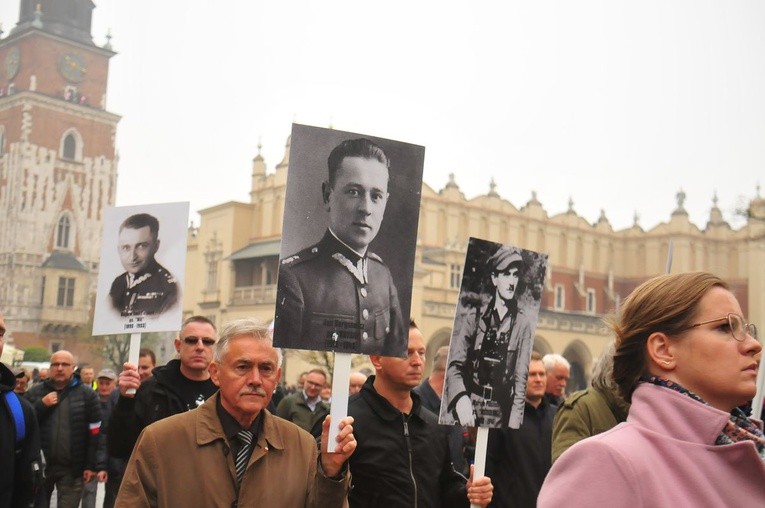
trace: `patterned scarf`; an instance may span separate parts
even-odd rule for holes
[[[717,438],[715,444],[718,445],[724,445],[747,440],[754,441],[759,456],[765,461],[765,436],[758,426],[748,418],[742,410],[738,408],[734,408],[729,417],[728,421]],[[708,405],[701,397],[678,384],[668,379],[655,376],[642,376],[640,381],[649,383],[671,389],[704,404]]]

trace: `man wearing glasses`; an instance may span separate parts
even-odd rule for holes
[[[307,375],[302,390],[285,397],[279,404],[276,411],[276,415],[294,423],[316,437],[321,435],[321,424],[329,412],[329,405],[321,400],[320,393],[327,383],[326,373],[320,369],[312,369]]]
[[[53,354],[50,360],[50,377],[27,391],[26,397],[35,409],[40,427],[42,447],[46,461],[45,474],[45,499],[48,505],[55,486],[58,493],[57,506],[62,508],[79,506],[84,483],[95,481],[96,471],[106,470],[106,463],[97,464],[97,450],[101,421],[101,412],[96,392],[74,376],[75,362],[73,355],[69,351],[61,350]]]
[[[136,364],[125,363],[119,378],[120,397],[112,413],[109,423],[108,446],[110,455],[120,458],[128,458],[140,433],[147,425],[172,415],[195,409],[216,392],[217,388],[211,380],[208,367],[212,360],[213,347],[217,340],[216,328],[210,320],[202,316],[192,316],[184,321],[181,331],[175,341],[175,349],[180,357],[152,370],[154,374],[142,383]],[[136,390],[134,394],[127,393],[131,388]]]

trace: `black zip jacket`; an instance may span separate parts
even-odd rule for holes
[[[417,508],[456,507],[469,506],[466,493],[466,479],[454,471],[451,464],[447,435],[447,427],[439,425],[436,416],[421,405],[419,395],[412,393],[413,407],[410,415],[404,415],[376,392],[373,385],[375,376],[370,376],[360,392],[349,399],[348,414],[354,418],[354,435],[358,445],[349,460],[353,486],[349,496],[349,503],[352,508],[389,508],[408,507]]]
[[[4,365],[0,364],[0,508],[33,507],[35,493],[42,481],[40,432],[37,420],[31,404],[20,395],[19,400],[25,423],[25,437],[20,443],[16,443],[15,419],[5,397],[5,393],[13,390],[16,380],[11,370]]]
[[[164,418],[187,411],[187,406],[168,380],[168,372],[171,368],[180,371],[180,360],[171,360],[167,365],[155,368],[149,378],[142,382],[134,398],[120,396],[117,403],[113,409],[108,424],[107,442],[109,455],[117,458],[128,459],[140,433],[148,425]]]

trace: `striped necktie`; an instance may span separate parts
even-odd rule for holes
[[[253,433],[247,430],[242,430],[236,435],[241,444],[241,446],[237,452],[235,459],[235,466],[237,479],[237,483],[240,483],[246,468],[250,456]]]

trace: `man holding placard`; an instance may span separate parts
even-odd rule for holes
[[[452,468],[446,428],[438,425],[436,416],[422,406],[419,395],[411,391],[422,381],[425,351],[422,334],[412,321],[410,325],[407,359],[370,355],[377,374],[369,377],[359,393],[349,400],[348,414],[353,417],[357,447],[350,459],[354,487],[349,494],[350,507],[383,506],[454,507],[467,506],[469,502],[484,507],[491,501],[493,488],[489,477],[483,477],[467,481]]]
[[[217,333],[215,327],[210,320],[202,316],[192,316],[184,321],[183,326],[174,344],[180,359],[171,360],[167,365],[155,368],[152,376],[142,382],[136,364],[126,363],[119,377],[120,397],[112,413],[109,425],[108,443],[110,454],[116,457],[128,458],[141,431],[150,424],[173,415],[195,409],[216,392],[217,388],[211,380],[208,368],[213,356],[213,347],[217,341]]]

